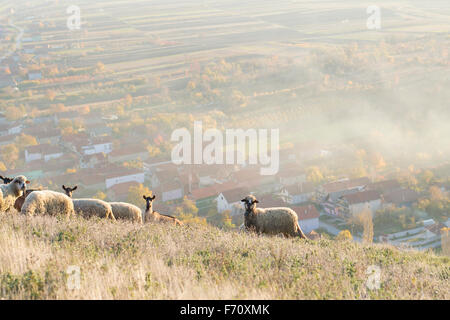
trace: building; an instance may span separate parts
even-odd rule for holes
[[[250,193],[246,187],[239,187],[237,188],[228,190],[220,192],[216,199],[217,205],[217,211],[220,213],[229,210],[232,216],[243,212],[244,208],[241,201],[244,197]]]
[[[360,213],[364,211],[368,210],[374,215],[377,210],[381,209],[382,202],[380,193],[375,190],[370,190],[366,191],[358,192],[342,196],[338,202],[342,209],[341,214],[347,217],[351,216],[355,216]]]
[[[419,194],[416,192],[412,190],[408,189],[400,189],[393,191],[384,195],[384,202],[386,206],[390,206],[394,205],[397,207],[411,207],[413,203],[417,201],[419,198]]]
[[[327,200],[335,201],[344,195],[362,191],[369,183],[370,185],[370,180],[366,177],[355,179],[348,179],[336,181],[325,184],[321,186],[317,189],[317,197],[323,201]]]
[[[56,159],[62,157],[64,154],[63,150],[58,146],[47,144],[42,144],[38,145],[32,146],[25,148],[25,160],[27,163],[32,161],[39,160],[43,160],[46,162],[52,159]]]
[[[300,183],[288,186],[283,187],[280,193],[280,195],[285,197],[287,203],[292,204],[298,204],[310,201],[313,196],[314,196],[315,192],[315,188],[313,183],[309,182],[303,182],[305,183]]]
[[[318,211],[314,205],[306,205],[304,206],[296,206],[291,208],[297,213],[297,215],[299,224],[303,232],[306,234],[310,233],[310,232],[319,228],[319,217],[320,215]]]

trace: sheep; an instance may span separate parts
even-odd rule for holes
[[[292,209],[280,207],[278,208],[256,208],[256,204],[259,203],[253,195],[249,195],[240,201],[245,204],[244,222],[246,230],[254,229],[258,233],[262,233],[274,235],[278,234],[282,234],[288,237],[292,237],[297,236],[306,240],[307,238],[299,226],[297,214]]]
[[[72,201],[69,197],[62,193],[54,191],[48,190],[32,191],[26,198],[21,209],[21,213],[28,216],[48,214],[49,215],[56,216],[60,215],[69,217],[74,214],[74,206]]]
[[[169,223],[180,226],[184,224],[181,221],[176,218],[172,216],[160,214],[152,209],[152,203],[156,196],[151,197],[147,197],[143,195],[144,200],[146,200],[146,209],[144,215],[144,222],[160,222]]]
[[[10,183],[6,184],[0,184],[0,212],[8,212],[13,207],[15,202],[18,197],[22,196],[26,189],[26,184],[30,183],[26,178],[26,177],[21,175],[14,178]]]
[[[42,188],[38,189],[27,189],[25,193],[21,196],[17,198],[14,204],[14,209],[15,207],[16,211],[21,212],[23,204],[24,204],[26,197],[28,197],[29,194],[34,191],[42,191]]]
[[[14,178],[4,177],[0,175],[0,179],[3,180],[3,184],[8,184],[14,180],[12,179]]]
[[[75,213],[80,215],[86,218],[90,218],[96,216],[100,218],[104,218],[109,219],[116,221],[115,217],[112,211],[112,208],[110,204],[102,200],[85,198],[86,199],[72,199],[73,204]],[[77,185],[73,188],[63,186],[62,187],[65,192],[67,197],[71,198],[74,190],[77,190]]]
[[[116,219],[124,220],[128,220],[134,222],[140,223],[141,224],[143,223],[142,210],[140,209],[136,206],[128,203],[122,202],[110,202],[111,208],[112,206],[112,211]]]

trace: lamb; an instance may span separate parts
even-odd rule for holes
[[[14,208],[19,212],[21,212],[23,204],[24,204],[26,197],[28,197],[29,194],[34,191],[42,191],[41,187],[40,189],[27,189],[25,193],[21,196],[17,198],[14,204]]]
[[[49,190],[32,191],[26,198],[21,209],[21,213],[28,216],[49,214],[48,215],[56,216],[60,215],[69,217],[74,214],[74,206],[72,201],[69,197],[62,193]]]
[[[144,222],[160,222],[169,223],[180,226],[184,224],[181,221],[176,218],[172,216],[160,214],[152,209],[152,203],[156,196],[151,197],[147,197],[143,195],[144,200],[146,200],[146,209],[144,215]]]
[[[86,218],[90,218],[95,216],[101,218],[112,219],[110,220],[116,221],[114,214],[113,214],[111,205],[103,200],[85,198],[87,199],[74,199],[72,200],[74,208],[76,214],[78,214]],[[69,199],[72,197],[73,191],[77,189],[77,185],[73,188],[62,186],[62,187],[66,193],[66,195]]]
[[[241,200],[245,206],[244,223],[247,230],[253,229],[258,233],[262,233],[274,235],[278,234],[282,234],[288,237],[292,237],[297,236],[306,240],[307,238],[299,226],[297,214],[292,209],[280,207],[278,208],[256,208],[256,203],[259,203],[253,195],[249,195]]]
[[[18,197],[22,196],[26,189],[26,184],[30,183],[25,176],[20,175],[14,178],[10,183],[6,184],[0,184],[0,212],[8,212],[13,207],[15,202]]]

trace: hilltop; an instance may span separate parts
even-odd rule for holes
[[[262,236],[222,230],[211,226],[188,225],[181,228],[159,225],[148,225],[140,226],[122,222],[113,223],[99,220],[88,221],[78,218],[68,220],[50,217],[27,218],[19,215],[0,214],[0,298],[5,299],[226,299],[449,299],[450,258],[428,252],[405,251],[386,245],[362,245],[354,242],[329,240],[311,241]],[[380,266],[381,285],[379,290],[368,290],[366,283],[368,277],[366,273],[370,265]],[[81,267],[80,290],[69,290],[67,286],[68,277],[67,271],[70,266]]]

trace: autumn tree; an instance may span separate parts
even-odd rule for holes
[[[353,238],[349,230],[342,230],[342,232],[341,230],[337,236],[336,235],[336,240],[353,240]]]
[[[128,202],[135,205],[139,207],[143,206],[145,202],[143,199],[143,195],[150,196],[152,195],[152,191],[148,188],[143,185],[144,184],[139,184],[138,186],[134,186],[130,187],[128,193],[127,202]]]
[[[16,166],[16,162],[19,158],[19,150],[15,144],[10,144],[1,148],[1,154],[5,164],[9,169],[14,169]]]
[[[319,167],[315,166],[313,166],[308,168],[307,169],[307,181],[317,184],[323,181],[324,178],[322,173]]]

